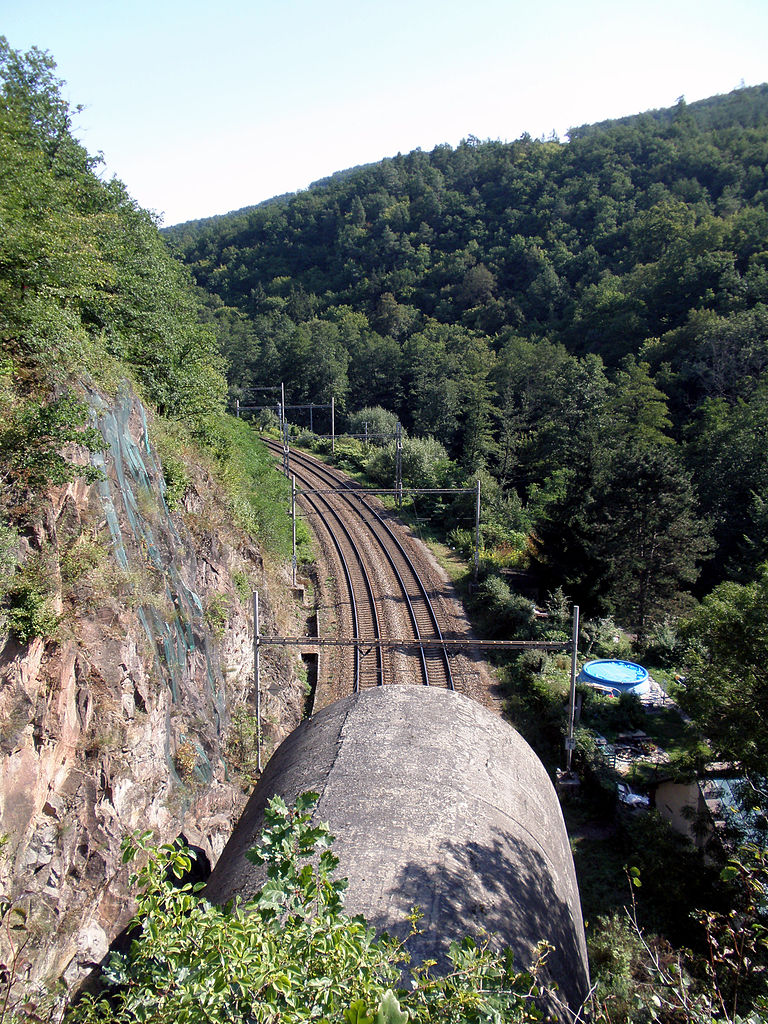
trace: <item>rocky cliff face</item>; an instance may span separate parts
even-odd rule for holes
[[[255,758],[251,589],[259,589],[262,628],[286,635],[296,629],[296,611],[280,568],[267,565],[264,554],[232,525],[225,497],[207,472],[197,468],[176,512],[168,509],[161,465],[150,443],[146,411],[129,391],[114,399],[91,395],[94,418],[108,446],[99,460],[105,479],[92,487],[79,482],[53,492],[33,531],[23,541],[22,559],[43,574],[59,621],[53,637],[22,644],[6,636],[0,660],[0,884],[17,909],[9,932],[16,947],[27,941],[20,959],[27,985],[62,977],[72,987],[100,960],[131,915],[132,905],[119,849],[123,836],[135,829],[153,829],[161,842],[183,835],[215,862],[245,801],[243,779]],[[268,730],[263,755],[299,722],[303,710],[303,686],[291,652],[269,658],[262,671],[262,707]]]

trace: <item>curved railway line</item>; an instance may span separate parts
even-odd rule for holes
[[[415,565],[382,506],[340,472],[304,454],[291,451],[290,470],[297,482],[297,499],[307,515],[318,524],[315,531],[324,547],[334,553],[337,566],[337,599],[344,624],[339,633],[361,642],[351,649],[354,661],[350,666],[355,689],[399,681],[456,689],[448,651],[442,644],[444,635],[428,584],[422,578],[424,569]],[[407,648],[374,642],[393,639],[425,642],[423,646],[411,644]],[[272,454],[283,455],[281,443],[264,439]],[[366,650],[365,641],[374,641]]]

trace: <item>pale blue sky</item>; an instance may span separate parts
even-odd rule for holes
[[[566,133],[568,127],[674,104],[680,94],[690,101],[768,80],[768,0],[538,0],[321,0],[219,0],[209,3],[185,0],[0,0],[0,31],[14,48],[24,50],[33,45],[52,52],[71,103],[86,105],[76,121],[77,134],[91,153],[103,152],[106,176],[117,175],[140,204],[162,215],[165,224],[226,212],[302,187],[337,170],[421,147],[426,151],[443,142],[455,145],[465,136],[512,140],[526,131],[535,136]]]

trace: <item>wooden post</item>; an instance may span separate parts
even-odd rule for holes
[[[571,772],[573,750],[575,745],[574,735],[575,717],[576,676],[578,652],[579,606],[573,605],[573,623],[571,669],[570,686],[568,732],[566,739],[566,772]]]
[[[259,610],[259,597],[258,592],[254,590],[253,596],[254,630],[254,678],[256,705],[257,733],[257,767],[260,773],[262,769],[261,756],[261,716],[260,693],[260,633]]]

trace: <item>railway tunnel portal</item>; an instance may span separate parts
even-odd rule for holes
[[[442,963],[451,940],[487,931],[496,947],[511,946],[520,969],[530,965],[538,941],[547,940],[554,947],[547,962],[548,980],[557,984],[561,1001],[576,1011],[588,991],[587,953],[575,873],[559,801],[542,763],[520,735],[494,713],[459,693],[430,687],[396,686],[367,690],[335,702],[301,724],[272,756],[209,880],[205,896],[214,903],[252,896],[264,879],[245,857],[262,827],[265,804],[276,794],[290,803],[303,791],[318,792],[317,818],[329,822],[342,874],[348,878],[347,910],[363,914],[372,926],[401,938],[411,929],[406,917],[414,905],[421,907],[423,933],[409,944],[415,961],[433,958]]]

